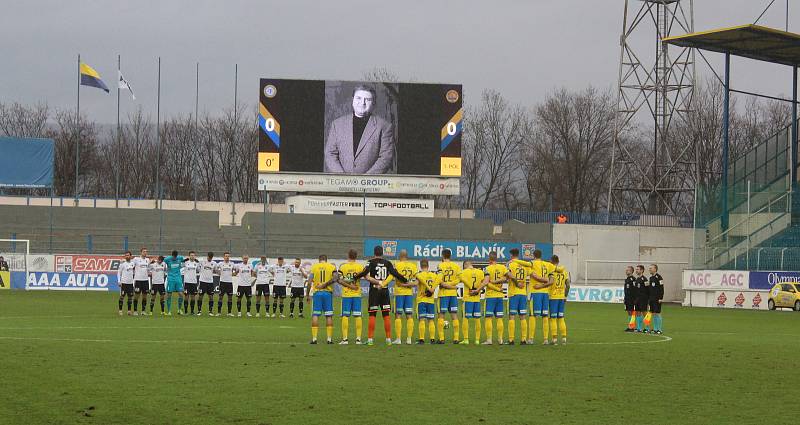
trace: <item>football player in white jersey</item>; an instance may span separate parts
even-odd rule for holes
[[[197,300],[198,286],[198,277],[200,270],[200,264],[197,260],[195,251],[189,251],[189,258],[183,265],[182,271],[184,287],[185,300],[188,300],[190,311],[184,307],[184,314],[195,314],[195,305]]]
[[[235,269],[234,272],[238,279],[237,288],[237,313],[238,317],[242,317],[242,297],[246,296],[246,316],[251,318],[251,302],[253,281],[252,276],[253,269],[249,261],[249,257],[246,255],[242,255],[242,263],[238,264]]]
[[[260,261],[255,267],[253,273],[256,278],[255,284],[256,298],[256,317],[260,317],[261,303],[263,297],[265,308],[265,317],[270,317],[269,310],[270,302],[270,290],[269,283],[271,276],[271,269],[267,262],[266,256],[261,256]]]
[[[217,270],[220,276],[220,281],[217,308],[217,316],[221,315],[223,299],[226,294],[227,296],[227,315],[232,318],[233,314],[232,312],[233,298],[233,273],[235,265],[230,259],[230,252],[224,252],[222,262],[217,263]]]
[[[303,317],[305,290],[306,282],[308,275],[304,268],[302,266],[300,258],[296,258],[290,268],[290,289],[291,293],[290,302],[290,318],[294,318],[295,299],[299,300],[299,317]]]
[[[273,278],[273,304],[272,317],[276,317],[276,312],[280,305],[280,317],[284,319],[284,301],[286,297],[286,287],[290,272],[290,267],[284,263],[283,257],[277,257],[277,264],[272,266],[270,270]]]
[[[123,298],[127,296],[127,314],[132,316],[132,300],[134,296],[134,271],[135,267],[132,262],[132,255],[130,251],[126,251],[124,256],[125,260],[120,263],[117,272],[118,284],[120,288],[120,295],[118,303],[119,307],[119,315],[123,315]]]
[[[146,315],[146,309],[147,295],[150,291],[149,274],[149,267],[150,261],[148,257],[148,252],[146,248],[141,248],[140,255],[132,260],[135,267],[134,272],[134,291],[135,293],[133,313],[134,316],[139,315],[138,310],[139,301],[141,301],[141,315]]]
[[[165,306],[165,300],[166,290],[165,286],[166,280],[167,265],[164,261],[164,256],[159,256],[158,259],[150,263],[149,270],[152,287],[151,291],[150,308],[149,314],[152,315],[153,313],[156,295],[157,293],[159,295],[161,311],[161,316],[166,315]]]
[[[213,310],[215,286],[214,283],[214,274],[217,264],[213,259],[214,253],[209,251],[206,258],[208,259],[200,260],[199,289],[199,298],[197,303],[198,309],[197,315],[200,316],[202,314],[203,296],[208,295],[208,316],[214,316]]]

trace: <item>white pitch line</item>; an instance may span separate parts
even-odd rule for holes
[[[570,343],[567,345],[608,345],[641,344],[647,344],[668,342],[672,340],[672,338],[668,336],[662,335],[654,335],[649,338],[655,337],[662,338],[657,340],[645,341],[630,341],[608,342],[584,342]]]

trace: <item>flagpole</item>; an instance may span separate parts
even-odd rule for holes
[[[158,60],[157,99],[157,126],[156,131],[157,152],[156,175],[156,194],[158,201],[158,207],[160,208],[161,195],[160,178],[160,161],[161,151],[160,128],[160,89],[161,63],[161,59],[159,55]]]
[[[116,128],[117,144],[117,151],[115,157],[117,161],[117,169],[115,175],[116,175],[115,188],[115,207],[118,208],[119,206],[119,196],[120,176],[119,174],[121,170],[119,158],[121,141],[120,136],[120,90],[119,86],[120,84],[119,80],[121,73],[121,55],[118,54],[118,65],[117,98],[117,124]]]
[[[196,62],[196,88],[195,105],[194,128],[194,142],[197,143],[198,127],[199,101],[199,62]],[[196,190],[195,171],[196,165],[195,161],[191,161],[193,165],[191,171],[191,184],[193,188],[194,206],[195,211],[197,207],[197,188]]]
[[[80,139],[80,88],[81,82],[80,65],[81,61],[80,58],[80,54],[78,54],[78,77],[76,118],[76,151],[75,174],[75,198],[74,203],[77,208],[78,204],[79,195],[78,188],[78,180],[79,165],[80,145],[79,147]]]

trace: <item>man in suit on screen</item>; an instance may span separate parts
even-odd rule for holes
[[[325,162],[324,171],[328,173],[367,174],[383,174],[391,172],[393,168],[395,152],[394,129],[390,122],[372,113],[375,107],[376,93],[374,88],[360,84],[353,90],[352,107],[352,114],[345,115],[335,119],[331,124],[325,146]]]

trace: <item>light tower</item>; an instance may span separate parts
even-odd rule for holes
[[[693,49],[670,46],[662,42],[662,38],[693,32],[693,0],[625,0],[620,48],[617,107],[608,196],[608,213],[627,213],[665,214],[681,217],[691,216],[696,167],[694,147],[691,142],[670,137],[670,128],[679,120],[685,120],[691,111],[695,82],[695,65]],[[630,130],[637,126],[636,135]]]

